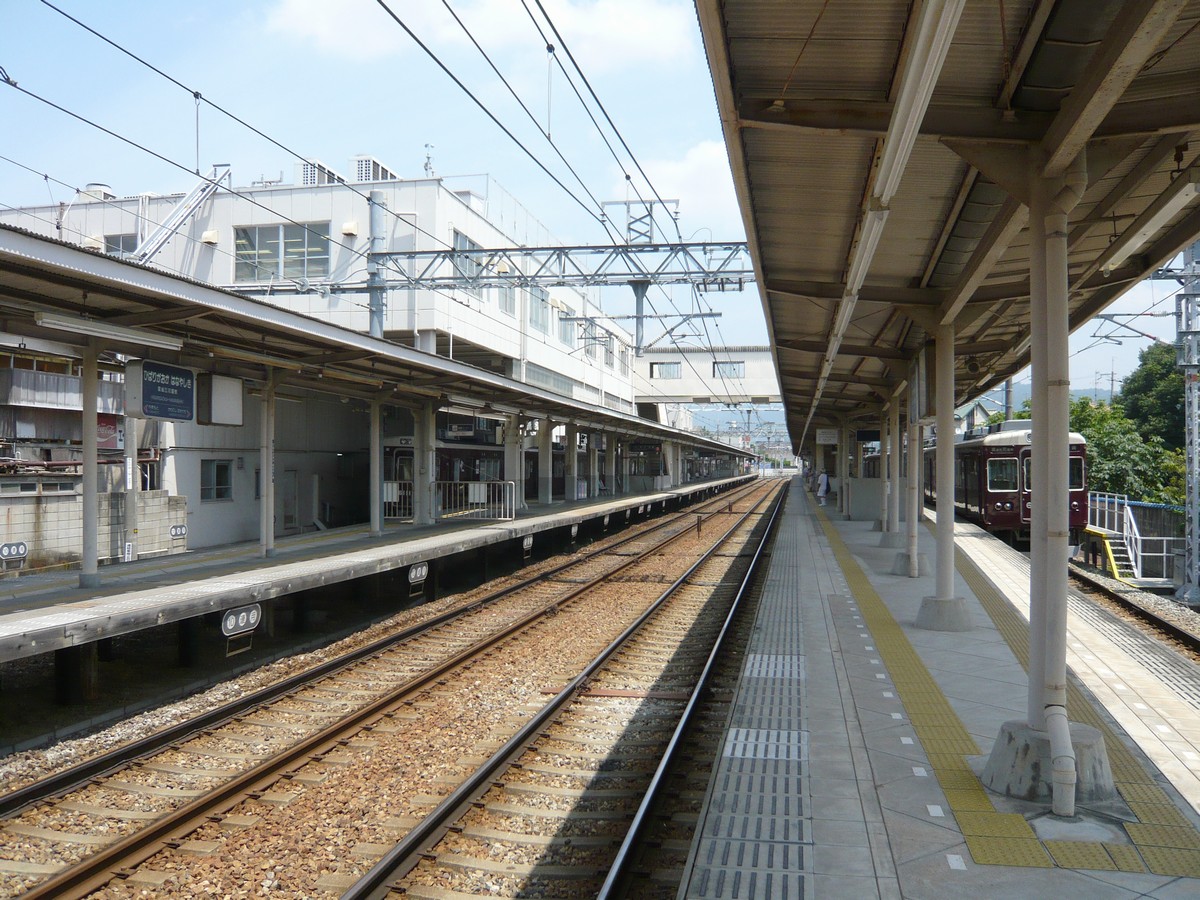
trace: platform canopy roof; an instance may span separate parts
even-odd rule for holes
[[[921,370],[916,361],[941,324],[955,325],[956,401],[969,400],[1028,365],[1030,316],[1028,199],[1032,177],[1086,176],[1086,188],[1069,216],[1069,307],[1073,331],[1200,236],[1200,0],[696,0],[737,193],[758,279],[794,447],[813,438],[813,428],[858,418],[877,422],[883,407]]]
[[[529,419],[549,417],[556,422],[575,422],[582,430],[613,430],[626,439],[670,440],[744,457],[750,454],[698,435],[531,386],[482,368],[370,336],[147,266],[137,264],[0,224],[0,349],[57,357],[80,357],[87,347],[243,379],[260,390],[270,378],[282,396],[333,395],[415,408],[426,402],[483,415],[519,414]]]

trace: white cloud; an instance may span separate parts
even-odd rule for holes
[[[545,7],[566,44],[588,77],[614,70],[676,66],[699,52],[698,32],[692,2],[675,0],[544,0]],[[374,0],[278,0],[265,16],[268,31],[310,43],[326,55],[368,61],[413,50],[412,40]],[[540,39],[524,8],[514,0],[459,0],[452,7],[490,55],[502,51],[518,51],[524,58],[545,59]],[[389,8],[434,50],[469,45],[469,40],[442,5],[431,0],[415,4],[412,0],[391,0]],[[559,44],[543,22],[549,41]],[[538,13],[534,0],[528,0],[530,8]],[[565,52],[561,62],[571,68]]]
[[[267,31],[312,43],[319,51],[329,55],[351,59],[374,59],[395,54],[411,44],[411,40],[386,14],[374,0],[340,0],[336,4],[323,0],[279,0],[266,14]]]
[[[724,144],[718,141],[706,140],[689,147],[681,158],[670,160],[644,160],[642,164],[659,195],[666,200],[679,199],[680,225],[685,239],[724,241],[745,239]],[[627,189],[622,180],[613,186],[613,196],[626,198]],[[646,200],[653,199],[644,186],[639,186],[642,196]],[[628,190],[628,199],[637,200],[637,195]],[[642,182],[640,176],[635,175],[635,182]]]

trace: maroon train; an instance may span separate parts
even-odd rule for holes
[[[955,510],[958,515],[1013,543],[1029,541],[1031,509],[1031,431],[1029,420],[1011,420],[995,426],[986,434],[970,436],[955,444]],[[1082,434],[1071,432],[1068,438],[1069,518],[1070,544],[1078,546],[1082,532],[1088,524],[1088,507],[1086,442]],[[925,494],[927,501],[936,502],[935,449],[930,447],[925,450]]]

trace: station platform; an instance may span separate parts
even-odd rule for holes
[[[654,492],[548,504],[532,503],[509,522],[446,518],[433,525],[387,524],[382,535],[373,537],[365,525],[277,538],[273,556],[263,558],[258,541],[100,567],[100,587],[80,589],[78,570],[68,569],[13,575],[0,579],[0,662],[47,653],[198,616],[282,597],[288,594],[385,573],[508,542],[523,544],[525,540],[587,523],[605,523],[605,517],[633,519],[697,500],[748,480],[750,475],[684,485]]]
[[[988,793],[978,777],[1004,721],[1025,719],[1029,589],[1026,557],[971,525],[956,523],[956,594],[966,599],[975,623],[970,632],[946,633],[917,629],[914,623],[923,598],[934,593],[934,577],[891,576],[897,550],[880,548],[881,535],[869,522],[836,520],[795,480],[771,555],[757,621],[729,721],[728,736],[702,808],[680,898],[925,898],[1000,897],[1179,898],[1200,896],[1200,721],[1196,704],[1138,641],[1090,616],[1081,601],[1072,601],[1068,625],[1069,717],[1102,731],[1119,797],[1078,807],[1075,819],[1055,818],[1048,807]],[[922,527],[919,551],[934,560],[934,534]]]

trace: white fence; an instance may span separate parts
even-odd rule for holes
[[[1115,533],[1123,533],[1127,506],[1127,495],[1101,492],[1090,492],[1088,510],[1089,519],[1088,524],[1093,527]]]
[[[435,501],[434,508],[435,517],[442,519],[462,519],[512,520],[515,516],[516,485],[511,481],[481,481],[477,482],[434,482],[432,486]]]
[[[383,514],[385,519],[412,519],[414,515],[413,496],[413,483],[409,481],[384,481],[384,507]]]
[[[448,519],[512,520],[515,516],[516,500],[516,487],[513,481],[482,481],[478,482],[435,482],[429,486],[435,518]],[[384,481],[384,518],[390,520],[411,520],[414,516],[414,484],[410,481]]]
[[[1134,506],[1129,503],[1127,495],[1098,492],[1089,492],[1089,526],[1121,535],[1125,542],[1134,574],[1138,578],[1171,578],[1174,574],[1174,556],[1184,548],[1184,539],[1171,536],[1143,536],[1136,518]]]

